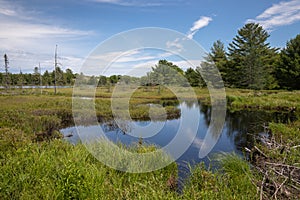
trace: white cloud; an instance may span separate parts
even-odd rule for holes
[[[5,8],[0,8],[0,14],[10,16],[15,16],[16,14],[17,13],[13,10],[12,10]]]
[[[41,12],[39,11],[33,10],[22,7],[18,2],[11,3],[13,2],[6,0],[0,0],[0,17],[14,17],[15,19],[24,20],[33,20],[37,21],[41,18],[37,17],[35,16]]]
[[[110,75],[115,74],[125,74],[133,76],[144,76],[147,72],[151,71],[151,67],[155,66],[160,59],[165,59],[171,62],[185,70],[190,67],[194,68],[197,66],[199,66],[202,60],[184,60],[176,54],[166,51],[154,51],[151,49],[147,50],[140,49],[127,52],[123,52],[119,51],[105,53],[100,55],[95,55],[89,58],[91,59],[88,64],[89,66],[93,66],[93,73],[96,74]],[[104,66],[104,62],[106,64],[111,63],[109,66]]]
[[[150,60],[154,60],[158,61],[160,59],[164,57],[168,57],[172,55],[171,53],[167,52],[156,54],[151,53],[150,50],[137,49],[135,50],[125,52],[121,51],[114,51],[99,55],[94,55],[89,58],[89,59],[100,62],[104,62],[109,63],[111,62],[115,64],[119,63],[122,64],[127,64],[131,62],[139,62],[141,61],[146,62]]]
[[[12,16],[17,16],[17,13],[13,7],[12,9],[12,7],[8,2],[1,0],[0,1],[0,13],[1,15]]]
[[[37,65],[40,61],[43,68],[48,69],[53,68],[53,60],[55,44],[59,44],[59,50],[63,52],[63,53],[59,55],[65,56],[63,63],[65,67],[72,67],[76,68],[80,63],[81,58],[75,56],[69,55],[69,52],[76,54],[75,52],[81,52],[80,48],[75,48],[74,41],[80,42],[82,38],[95,34],[91,31],[80,30],[67,27],[62,27],[58,25],[57,20],[55,25],[49,22],[46,16],[44,16],[40,13],[21,6],[18,2],[13,2],[0,0],[0,19],[1,23],[0,36],[0,52],[3,56],[4,53],[8,54],[10,61],[10,72],[18,72],[21,67],[24,72],[32,72],[33,67]],[[0,67],[0,71],[2,71],[2,67]]]
[[[177,38],[173,41],[167,41],[166,45],[168,49],[173,49],[174,47],[177,52],[181,52],[183,49],[183,45],[181,44],[181,40],[183,39]]]
[[[63,28],[52,25],[37,24],[12,20],[8,20],[1,23],[1,25],[0,38],[4,38],[12,40],[17,39],[28,39],[30,38],[35,39],[53,37],[70,37],[83,36],[92,34],[92,32],[90,31],[84,31],[71,29]]]
[[[178,66],[184,70],[184,71],[189,68],[190,68],[190,67],[195,69],[196,67],[200,65],[200,63],[204,60],[183,60],[179,61],[175,61],[172,63]]]
[[[184,41],[188,39],[193,39],[193,37],[197,32],[199,30],[202,28],[207,26],[212,20],[212,18],[210,17],[205,16],[201,16],[198,20],[193,23],[193,25],[188,32],[187,31],[186,37],[180,38],[176,38],[175,40],[166,42],[166,47],[170,50],[177,53],[183,52],[185,50],[184,45]]]
[[[127,74],[132,76],[141,77],[139,76],[144,76],[149,72],[151,71],[151,67],[155,66],[157,64],[158,60],[154,59],[156,60],[153,60],[145,62],[140,63],[133,65],[131,70]]]
[[[54,68],[54,53],[53,55],[37,53],[28,52],[17,50],[10,50],[7,52],[1,50],[0,52],[2,56],[6,52],[9,58],[9,71],[13,73],[18,73],[21,69],[23,73],[32,73],[34,67],[38,66],[39,62],[43,73],[45,70],[52,71]],[[59,66],[64,70],[68,68],[71,68],[74,72],[78,72],[80,67],[82,64],[84,60],[85,59],[80,57],[74,56],[67,56],[59,55],[58,60]],[[0,71],[4,70],[1,66]]]
[[[212,18],[211,17],[201,16],[200,19],[194,22],[192,27],[190,29],[187,35],[188,38],[191,39],[192,39],[195,33],[200,29],[208,25],[212,20]]]
[[[259,15],[254,19],[251,19],[247,20],[247,24],[249,22],[253,22],[261,24],[265,29],[271,30],[276,27],[292,24],[298,21],[300,21],[300,1],[298,0],[292,0],[290,1],[283,1],[277,4],[274,4],[269,8]]]

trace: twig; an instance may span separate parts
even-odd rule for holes
[[[295,186],[295,185],[290,184],[289,186],[299,191],[300,191],[300,188]]]
[[[300,147],[300,145],[297,145],[289,148],[293,149],[298,148]]]
[[[289,178],[288,176],[287,176],[283,174],[282,174],[276,170],[272,168],[273,171],[277,174],[282,176],[286,178]],[[294,178],[290,178],[291,182],[292,181],[297,184],[300,185],[300,181],[299,183],[298,181],[293,179]]]
[[[280,166],[284,167],[297,169],[300,170],[300,167],[294,166],[295,165],[290,165],[279,163],[275,163],[267,162],[266,160],[265,164],[276,166]]]
[[[260,200],[264,199],[263,198],[263,188],[266,178],[267,173],[266,173],[263,178],[262,183],[261,181],[260,194]]]
[[[273,198],[274,196],[276,200],[277,198],[277,194],[280,189],[285,183],[288,179],[288,177],[286,177],[284,181],[280,184],[280,186],[276,188],[276,190],[272,196]]]
[[[265,155],[264,152],[263,152],[256,146],[254,146],[254,149],[258,151],[260,154],[266,158],[267,158],[269,157]]]

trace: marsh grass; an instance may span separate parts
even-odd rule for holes
[[[145,173],[127,173],[107,167],[90,154],[82,143],[74,146],[61,140],[53,140],[49,142],[33,143],[29,142],[13,151],[1,157],[0,194],[0,199],[256,199],[256,189],[250,180],[252,177],[249,165],[240,158],[234,155],[225,156],[221,162],[224,167],[222,171],[216,172],[207,171],[201,164],[192,169],[192,174],[183,189],[183,193],[181,194],[169,188],[167,183],[170,177],[177,177],[177,168],[175,162],[164,168],[156,171]],[[151,152],[156,149],[154,146],[146,146],[139,145],[130,147],[130,151],[135,152],[144,153]]]
[[[226,89],[227,95],[228,106],[233,109],[237,108],[242,109],[262,109],[266,110],[287,111],[300,111],[300,95],[299,91],[267,91],[261,90],[263,91],[244,90],[230,89]]]
[[[220,163],[220,169],[214,172],[210,171],[205,168],[204,164],[200,164],[190,170],[192,171],[190,178],[187,182],[183,192],[184,199],[250,199],[258,199],[256,185],[252,181],[256,179],[251,171],[249,164],[239,156],[235,154],[224,154],[220,153],[215,157],[216,161]]]
[[[255,184],[261,182],[261,176],[257,175],[255,170],[251,170],[249,163],[237,156],[229,154],[218,159],[221,167],[220,171],[212,172],[206,169],[200,164],[191,169],[191,176],[184,186],[182,194],[170,189],[166,183],[177,174],[177,167],[174,162],[165,168],[153,172],[138,174],[127,173],[107,167],[90,154],[82,143],[74,146],[59,139],[51,138],[45,141],[36,142],[36,135],[51,130],[55,131],[65,126],[72,124],[72,88],[58,90],[58,94],[54,95],[52,89],[43,89],[42,95],[36,91],[26,90],[21,93],[4,94],[0,96],[0,199],[257,199],[257,188]],[[230,109],[254,109],[287,110],[291,112],[295,112],[299,119],[300,92],[294,91],[261,91],[226,89]],[[143,106],[152,103],[159,103],[164,106],[169,116],[176,113],[177,100],[172,93],[163,88],[159,94],[155,88],[139,88],[130,100],[130,111],[133,118],[147,118],[149,114],[149,106]],[[299,136],[300,124],[299,120],[289,124],[270,124],[270,129],[277,141],[290,146],[296,146],[300,144]],[[108,92],[107,88],[97,88],[95,103],[97,116],[103,118],[111,118],[112,114],[110,109],[111,103],[109,99],[112,89]],[[300,148],[293,148],[288,152],[280,153],[280,149],[274,150],[261,147],[269,157],[277,161],[285,160],[288,165],[299,162]],[[157,147],[135,144],[127,150],[134,152],[145,153],[154,151]],[[206,89],[194,88],[200,102],[209,101],[209,94]],[[163,99],[172,99],[173,103],[164,104]],[[187,90],[180,89],[182,94],[188,98]],[[135,106],[142,104],[142,107]]]
[[[59,140],[53,140],[50,142],[34,143],[30,143],[20,148],[12,154],[7,154],[1,159],[0,190],[0,199],[87,199],[134,199],[171,198],[175,198],[176,193],[170,191],[165,184],[170,175],[176,175],[176,166],[174,163],[167,167],[160,170],[148,173],[138,174],[134,174],[118,171],[105,166],[93,157],[81,143],[75,146]],[[142,151],[147,151],[145,147]]]

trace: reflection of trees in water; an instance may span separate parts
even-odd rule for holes
[[[192,109],[194,107],[198,107],[199,106],[198,101],[192,100],[184,100],[184,102],[189,109]]]
[[[118,124],[117,125],[116,121],[112,120],[107,122],[106,122],[101,125],[102,128],[105,133],[109,132],[113,132],[112,131],[116,133],[116,134],[121,133],[121,134],[125,134],[131,131],[131,128],[130,123],[126,122],[127,121],[118,122]]]
[[[286,123],[295,119],[293,113],[266,112],[264,111],[253,111],[243,110],[245,111],[227,112],[226,123],[226,134],[233,139],[236,147],[240,150],[244,147],[249,147],[251,148],[254,143],[255,139],[255,135],[264,131],[264,126],[267,126],[271,122],[279,122]]]
[[[109,120],[109,121],[98,119],[99,123],[101,123],[101,126],[103,130],[105,133],[114,131],[117,135],[119,133],[124,134],[128,133],[132,131],[131,121],[127,120],[118,120],[117,119],[118,123],[114,120]],[[156,104],[158,104],[162,106],[163,107],[172,106],[175,108],[180,105],[180,103],[177,99],[175,100],[163,100],[153,101],[153,103],[154,105],[151,105],[152,103],[148,103],[147,106],[154,106]],[[168,120],[173,119],[177,119],[181,117],[180,112],[174,114],[166,116]],[[162,119],[158,118],[156,119],[152,119],[152,121],[165,121],[165,119],[163,117]],[[148,121],[151,119],[146,118],[144,119],[139,119],[136,121]],[[132,120],[135,121],[137,120]]]
[[[172,106],[176,107],[179,106],[180,102],[176,99],[177,100],[162,100],[157,103],[164,107],[168,106]]]
[[[264,131],[264,126],[268,125],[268,123],[272,122],[276,122],[287,123],[293,121],[297,118],[294,113],[270,112],[256,110],[256,111],[243,110],[241,111],[234,111],[236,112],[227,111],[225,126],[226,133],[234,142],[236,148],[240,150],[244,147],[251,147],[254,143],[255,139],[255,135]],[[211,111],[212,111],[210,106],[206,106],[200,103],[199,106],[200,112],[204,115],[205,125],[209,126],[211,119]]]
[[[227,111],[227,112],[224,130],[225,130],[227,135],[231,138],[235,145],[237,149],[241,150],[243,147],[247,147],[251,148],[254,143],[255,139],[255,135],[264,131],[264,125],[268,125],[269,122],[276,122],[287,123],[293,121],[297,118],[294,113],[270,112],[256,110],[256,111],[243,110],[241,111]],[[102,127],[104,132],[112,132],[123,134],[130,132],[132,128],[129,121],[122,121],[119,125],[113,120],[110,121],[102,122]],[[194,101],[183,101],[189,109],[198,108],[201,113],[204,117],[205,123],[207,127],[210,125],[211,119],[211,114],[212,110],[211,107]],[[154,102],[160,104],[165,107],[166,106],[179,106],[179,100],[167,100],[169,101],[164,101]],[[180,115],[175,117],[176,119],[180,117]]]
[[[254,142],[254,138],[252,134],[262,132],[264,123],[268,123],[267,122],[272,119],[264,112],[258,111],[240,111],[232,112],[228,111],[227,113],[226,120],[226,133],[229,137],[233,139],[234,143],[238,150],[244,147],[250,147]]]
[[[206,126],[209,126],[211,119],[211,107],[203,104],[199,104],[199,107],[200,111],[204,116]]]

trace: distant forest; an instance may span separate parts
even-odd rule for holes
[[[248,23],[243,26],[226,48],[220,39],[214,43],[205,59],[196,69],[190,68],[184,71],[181,68],[166,60],[160,60],[145,77],[132,77],[124,75],[100,76],[86,76],[83,74],[74,74],[70,68],[64,71],[59,67],[50,72],[46,71],[41,75],[39,68],[35,67],[32,73],[23,74],[21,71],[17,74],[9,73],[8,62],[8,55],[4,55],[5,71],[0,74],[0,85],[5,87],[16,86],[40,85],[51,86],[55,84],[59,86],[68,85],[73,85],[76,78],[85,84],[104,86],[117,84],[119,82],[126,84],[134,83],[144,85],[174,84],[184,86],[205,87],[206,84],[202,77],[204,73],[210,73],[210,66],[214,65],[218,68],[224,83],[226,87],[254,89],[277,89],[300,90],[300,34],[287,42],[286,46],[282,49],[271,47],[267,40],[270,35],[260,24]]]

